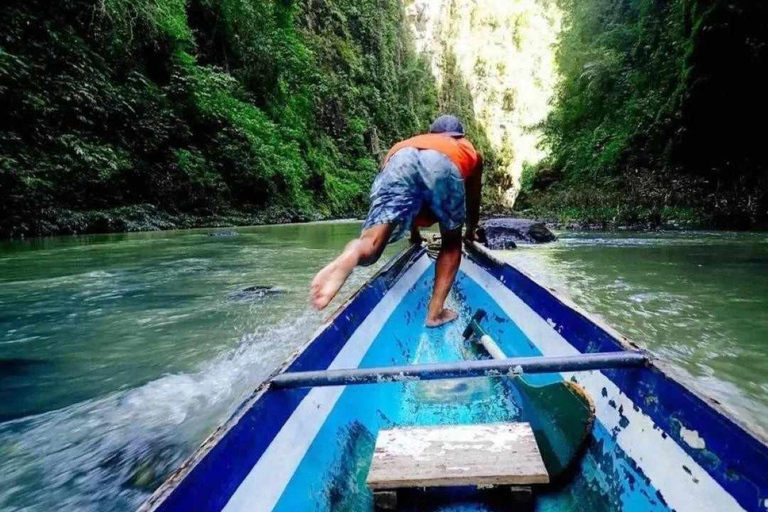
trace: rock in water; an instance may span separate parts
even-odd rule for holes
[[[255,285],[242,289],[243,292],[257,293],[263,295],[282,294],[287,291],[283,288],[275,286],[261,285]]]
[[[481,226],[486,240],[487,246],[491,249],[497,250],[514,248],[517,242],[536,244],[551,242],[556,240],[556,236],[548,229],[544,223],[528,219],[504,218],[495,218],[484,221]]]
[[[213,237],[222,238],[230,238],[239,236],[239,233],[235,231],[226,231],[222,232],[215,232],[209,233],[209,236]]]
[[[264,298],[268,296],[279,295],[283,294],[287,292],[285,288],[274,286],[256,285],[232,292],[228,296],[229,300],[237,302],[248,302]]]

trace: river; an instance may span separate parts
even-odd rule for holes
[[[322,223],[316,224],[55,238],[0,244],[0,511],[133,510],[169,470],[180,463],[272,369],[309,338],[327,313],[312,312],[307,303],[307,288],[313,274],[359,230],[358,223]],[[547,284],[565,290],[574,301],[680,369],[692,385],[716,397],[743,420],[761,423],[768,414],[768,235],[701,232],[642,234],[562,233],[559,242],[502,253],[504,257]],[[375,270],[376,266],[356,272],[342,292],[346,297]],[[250,286],[275,286],[275,293],[241,292]],[[237,236],[209,236],[215,231],[234,232]],[[398,250],[392,246],[383,259]]]

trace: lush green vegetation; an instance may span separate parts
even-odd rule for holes
[[[0,236],[158,228],[213,223],[295,220],[358,215],[366,209],[368,188],[382,155],[393,141],[425,129],[437,111],[438,93],[426,62],[415,56],[400,0],[66,0],[12,0],[0,7],[0,98],[3,117],[0,138]]]
[[[544,127],[551,156],[545,162],[524,172],[521,198],[516,208],[566,221],[648,223],[655,225],[680,219],[684,224],[745,228],[768,224],[768,160],[761,125],[768,114],[768,3],[755,0],[560,0],[565,22],[557,57],[562,77],[553,110]]]
[[[10,0],[0,10],[0,236],[130,230],[300,220],[360,215],[366,210],[368,187],[390,143],[424,129],[437,112],[452,112],[464,118],[470,136],[486,157],[485,210],[503,205],[514,182],[508,169],[514,156],[508,143],[495,148],[475,115],[471,90],[448,46],[440,52],[443,85],[437,88],[426,61],[415,54],[400,0]],[[565,20],[556,60],[561,74],[553,109],[543,126],[549,158],[525,169],[516,209],[564,221],[702,225],[747,228],[768,223],[768,157],[763,150],[761,122],[768,117],[768,4],[757,0],[539,0],[548,9],[556,2]],[[532,107],[509,100],[507,107],[526,112]]]
[[[468,84],[458,67],[455,54],[446,47],[441,53],[442,83],[439,92],[439,111],[444,112],[450,112],[462,119],[467,137],[483,157],[484,170],[483,175],[483,193],[482,208],[485,213],[490,213],[496,205],[500,205],[503,199],[499,191],[509,185],[509,176],[504,170],[503,154],[498,153],[491,142],[483,125],[476,117],[472,93]]]

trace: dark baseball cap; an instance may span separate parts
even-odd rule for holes
[[[455,137],[464,137],[464,128],[460,120],[456,117],[452,115],[443,115],[434,120],[430,127],[430,133],[443,134]]]

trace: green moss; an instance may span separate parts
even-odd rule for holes
[[[0,11],[0,95],[7,119],[0,131],[0,236],[100,230],[119,230],[195,224],[190,219],[257,221],[297,220],[358,215],[365,213],[368,190],[382,156],[391,143],[425,129],[438,111],[437,91],[427,63],[415,54],[401,3],[396,0],[320,0],[289,2],[265,0],[74,0],[54,5],[40,0],[4,4]]]
[[[653,1],[559,0],[566,18],[558,52],[558,64],[562,75],[553,109],[544,126],[545,142],[552,155],[536,169],[527,170],[519,203],[520,208],[536,207],[563,217],[664,219],[666,212],[694,212],[707,225],[745,228],[768,224],[768,158],[762,140],[752,127],[761,122],[768,103],[765,91],[768,81],[758,70],[768,64],[768,53],[761,50],[767,41],[764,21],[768,13],[765,2],[746,0],[736,9],[727,1],[702,2],[686,0]],[[607,209],[594,209],[592,194],[597,194]]]

